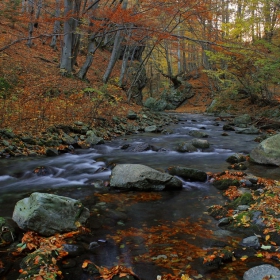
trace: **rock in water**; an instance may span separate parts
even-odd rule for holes
[[[17,202],[13,214],[13,219],[22,230],[32,230],[44,236],[50,236],[56,233],[67,232],[75,230],[80,226],[85,223],[90,215],[90,211],[86,208],[77,200],[70,198],[51,194],[34,192],[27,198],[25,198]]]
[[[277,134],[263,141],[255,148],[251,151],[250,155],[250,159],[254,162],[261,164],[267,164],[280,166],[280,134]]]
[[[253,267],[244,273],[243,280],[261,280],[265,277],[267,276],[272,279],[276,280],[280,280],[280,270],[277,268],[271,265],[265,264],[266,265],[262,265]],[[272,277],[272,278],[270,277],[271,275]]]
[[[161,172],[144,165],[138,164],[118,164],[112,171],[110,182],[111,187],[122,189],[148,190],[182,189],[182,182],[177,178],[166,173]]]

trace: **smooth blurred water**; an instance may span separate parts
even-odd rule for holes
[[[0,215],[11,215],[14,203],[27,193],[59,188],[75,187],[82,189],[90,187],[93,182],[100,180],[109,180],[112,165],[118,163],[137,163],[144,164],[163,171],[172,165],[177,165],[199,169],[204,171],[219,172],[227,169],[228,165],[225,160],[230,155],[236,152],[248,152],[259,143],[254,142],[256,135],[247,135],[237,134],[233,131],[228,131],[229,136],[220,136],[224,132],[222,129],[224,122],[217,122],[214,117],[201,115],[179,114],[180,123],[167,127],[172,134],[141,133],[120,138],[114,140],[87,150],[78,150],[76,154],[66,154],[61,156],[48,158],[44,157],[34,158],[20,158],[2,159],[0,162],[0,205],[1,203]],[[182,153],[176,152],[176,146],[179,142],[193,139],[188,133],[192,130],[201,130],[209,135],[208,140],[211,144],[210,148],[205,151],[201,151],[192,153]],[[268,177],[276,179],[280,178],[279,168],[251,165],[248,171],[260,176]],[[141,152],[128,152],[120,148],[125,144],[135,144],[138,143],[147,143],[166,150],[158,152],[151,151]],[[51,174],[44,176],[38,176],[32,171],[41,166],[51,168]]]

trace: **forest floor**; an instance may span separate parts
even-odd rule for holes
[[[31,48],[27,46],[25,40],[15,44],[11,43],[21,34],[27,34],[26,26],[21,23],[12,23],[4,17],[0,17],[0,49],[10,44],[12,45],[0,52],[0,129],[8,129],[17,134],[27,132],[35,136],[40,134],[52,125],[61,124],[71,125],[76,121],[88,123],[92,126],[98,125],[96,119],[101,118],[112,124],[112,117],[126,118],[129,109],[138,113],[143,107],[127,102],[126,92],[118,86],[119,69],[121,68],[121,61],[118,61],[107,85],[102,84],[102,78],[111,54],[105,50],[98,50],[95,55],[92,67],[88,70],[87,80],[78,80],[75,75],[85,58],[85,53],[79,57],[72,77],[63,77],[59,71],[60,52],[49,46],[50,38],[38,38],[34,40]],[[213,99],[218,97],[227,106],[232,105],[230,113],[235,115],[246,113],[256,116],[261,110],[272,109],[270,105],[251,104],[249,99],[230,99],[226,96],[215,96],[209,87],[209,81],[206,74],[202,72],[196,77],[187,81],[192,84],[195,95],[175,111],[179,113],[204,113],[211,103]],[[34,29],[34,37],[38,36],[44,27],[45,31],[51,28],[51,23],[50,25]],[[147,88],[143,93],[143,99],[148,98],[149,94]],[[164,90],[164,86],[158,89],[159,93]],[[58,37],[58,46],[62,43]]]

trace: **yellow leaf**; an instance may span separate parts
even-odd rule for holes
[[[270,235],[266,235],[265,238],[266,242],[267,241],[270,239]]]
[[[244,225],[245,224],[249,222],[250,221],[250,217],[246,215],[243,215],[241,221]]]
[[[249,256],[245,255],[240,258],[242,261],[245,261],[248,257]]]
[[[191,280],[191,279],[188,275],[184,274],[181,276],[181,280]]]

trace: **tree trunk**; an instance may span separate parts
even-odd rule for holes
[[[73,0],[64,0],[64,14],[65,18],[64,27],[64,34],[62,51],[61,58],[60,68],[63,75],[70,75],[72,72],[72,53],[73,33],[73,18],[71,17],[73,9]]]
[[[88,70],[92,64],[93,60],[93,56],[97,48],[96,46],[95,39],[95,34],[91,35],[89,41],[88,52],[86,60],[82,67],[80,69],[77,75],[80,79],[85,79],[87,74]]]
[[[121,47],[122,40],[123,42],[123,37],[120,30],[118,30],[115,35],[114,43],[113,48],[109,62],[108,66],[105,72],[103,77],[103,81],[105,84],[107,83],[109,79],[116,62],[119,59]],[[122,9],[126,9],[128,4],[128,0],[125,0],[121,2],[122,4]]]
[[[57,39],[58,35],[55,35],[59,33],[60,29],[60,22],[59,20],[55,20],[53,32],[55,34],[52,37],[52,39],[50,45],[52,48],[57,49],[56,45],[57,41]],[[56,5],[55,16],[57,19],[60,15],[60,0],[56,0]]]
[[[103,77],[103,81],[105,84],[107,83],[109,79],[114,66],[119,57],[120,53],[120,49],[123,38],[121,35],[121,31],[119,30],[118,30],[115,36],[114,44],[112,52],[108,66]]]
[[[28,37],[27,46],[30,47],[32,46],[32,39],[31,39],[33,34],[34,24],[33,26],[34,10],[34,2],[32,0],[28,0],[28,10],[30,14],[30,21],[28,25]]]
[[[71,60],[72,66],[72,70],[74,66],[75,65],[77,64],[77,57],[79,52],[80,46],[80,44],[81,34],[76,32],[71,35],[73,36],[72,43],[72,62]],[[75,0],[74,3],[74,10],[75,18],[78,19],[80,18],[79,15],[81,7],[81,1],[83,0]],[[79,20],[74,20],[73,23],[73,30],[77,30],[77,29],[79,25]]]
[[[96,46],[96,37],[95,33],[94,33],[89,36],[88,50],[86,60],[80,69],[77,75],[80,79],[85,79],[86,77],[86,75],[89,69],[92,64],[93,60],[93,56],[98,47],[99,46]],[[91,17],[93,16],[95,11],[98,7],[98,2],[95,2],[95,4],[91,2],[92,4],[91,9]],[[89,25],[90,27],[94,25],[91,22]],[[99,44],[100,45],[101,41]]]

